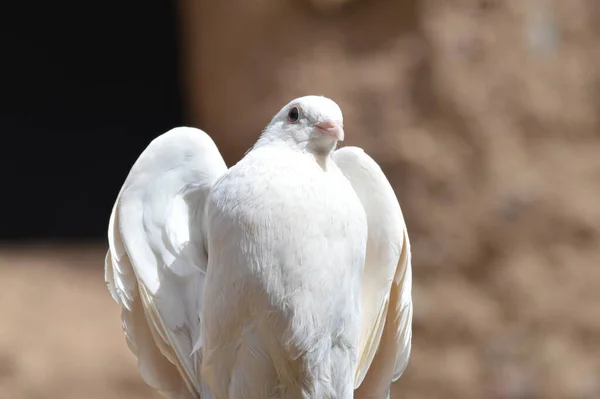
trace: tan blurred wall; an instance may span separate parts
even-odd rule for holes
[[[597,0],[546,1],[442,0],[377,0],[331,1],[329,10],[316,7],[327,0],[266,0],[238,1],[180,0],[190,123],[211,133],[230,165],[252,144],[273,114],[290,99],[307,94],[322,94],[337,100],[344,112],[347,144],[362,146],[384,167],[400,198],[414,246],[414,349],[409,368],[395,390],[398,398],[600,398],[600,256],[600,136],[598,114],[600,107],[600,6]]]

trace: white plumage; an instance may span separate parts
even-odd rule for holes
[[[145,382],[169,398],[235,399],[294,398],[388,398],[391,383],[400,377],[410,357],[412,316],[410,245],[400,207],[391,186],[376,162],[357,147],[335,148],[344,135],[342,113],[336,103],[324,97],[308,96],[293,100],[274,116],[253,148],[235,165],[228,170],[214,142],[201,130],[183,127],[171,130],[152,141],[133,166],[117,198],[109,221],[109,248],[105,264],[106,280],[111,295],[122,307],[122,324],[128,345],[138,359],[139,370]]]

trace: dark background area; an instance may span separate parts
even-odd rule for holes
[[[1,48],[0,101],[0,131],[3,141],[1,158],[3,219],[0,225],[0,239],[84,239],[104,237],[110,209],[131,165],[150,140],[169,129],[182,124],[180,89],[178,71],[177,3],[169,1],[132,2],[110,1],[95,3],[69,1],[65,2],[15,2],[3,7]]]

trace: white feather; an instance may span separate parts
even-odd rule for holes
[[[360,317],[359,297],[367,234],[366,218],[360,202],[349,183],[331,161],[325,172],[310,154],[288,149],[270,143],[252,150],[215,185],[208,200],[209,262],[203,312],[205,320],[205,347],[203,368],[206,380],[216,397],[221,398],[329,398],[352,398]]]
[[[355,382],[356,391],[355,398],[386,398],[389,394],[390,384],[401,376],[409,361],[412,333],[412,277],[409,239],[400,206],[393,190],[381,169],[374,160],[358,147],[346,147],[336,151],[333,156],[334,160],[351,182],[361,201],[367,214],[369,234],[365,267],[361,296],[361,322],[360,361],[356,371]]]
[[[226,170],[226,166],[213,141],[201,130],[189,128],[176,128],[153,140],[133,166],[117,198],[109,223],[109,249],[106,260],[105,275],[108,287],[114,299],[123,306],[122,323],[130,349],[137,355],[140,372],[145,382],[170,398],[199,398],[201,389],[199,370],[199,354],[192,349],[200,346],[200,300],[205,277],[207,258],[203,244],[205,233],[203,229],[204,201],[212,185]]]

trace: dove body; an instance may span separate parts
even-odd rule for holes
[[[360,289],[366,252],[367,224],[365,212],[351,185],[327,154],[315,153],[266,131],[267,138],[261,141],[213,187],[207,201],[209,263],[203,307],[205,321],[203,375],[216,398],[352,398],[360,324]]]

